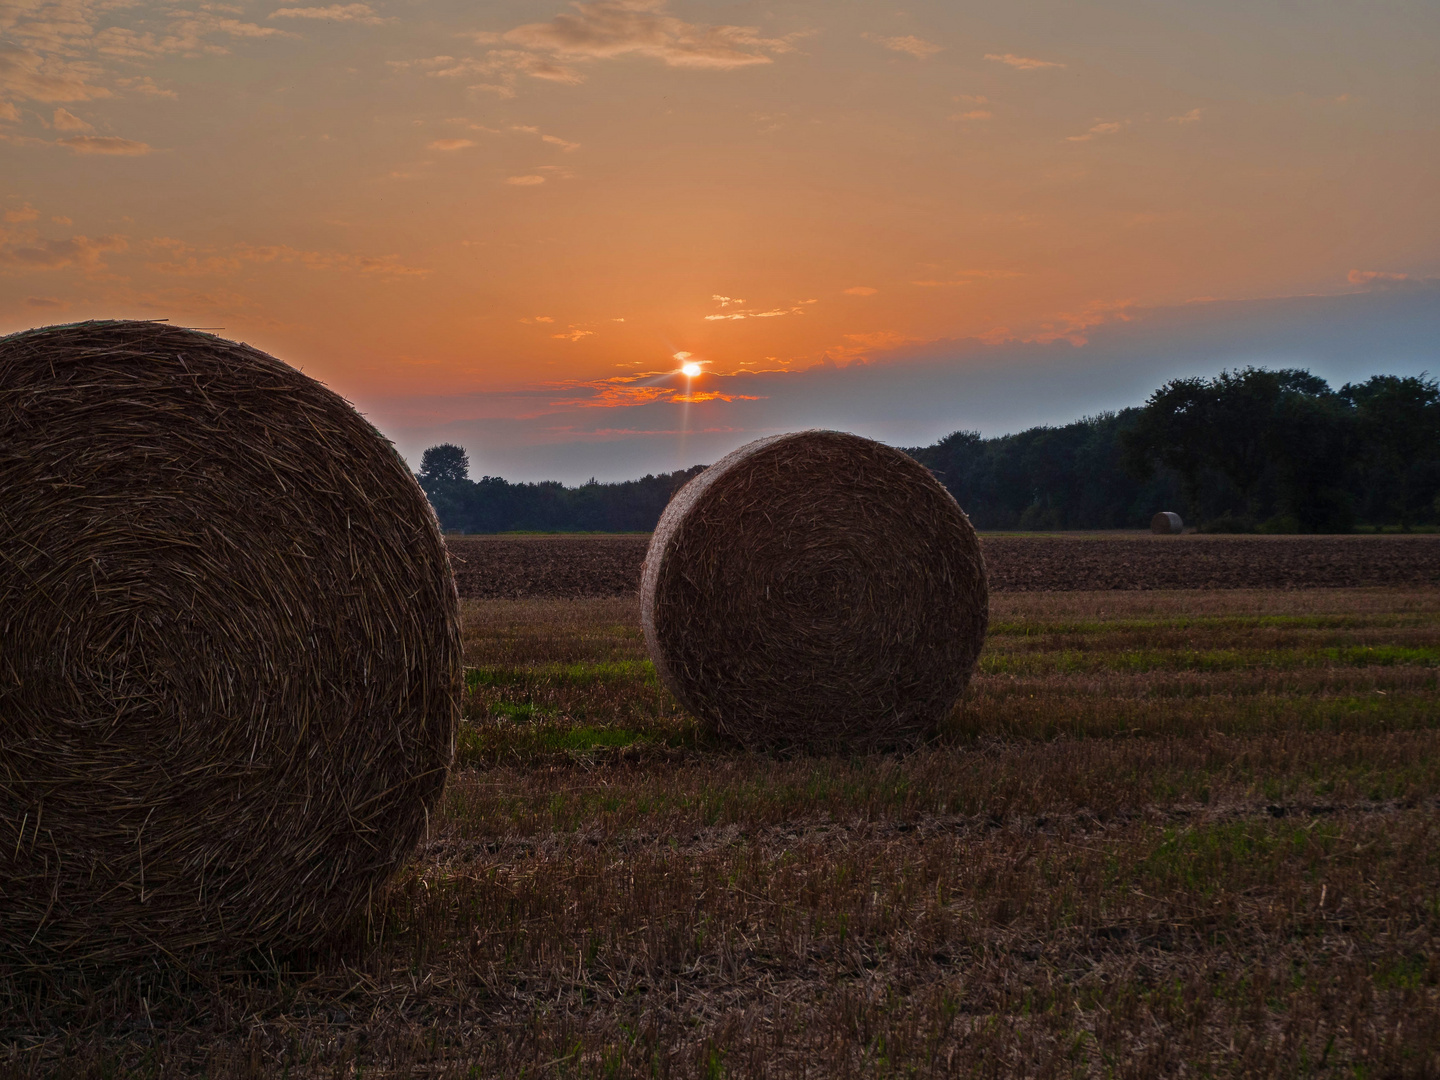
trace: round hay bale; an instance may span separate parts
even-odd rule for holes
[[[1180,515],[1172,512],[1157,512],[1151,520],[1151,532],[1158,535],[1177,535],[1183,533],[1184,526]]]
[[[148,322],[90,322],[18,333],[0,340],[0,967],[105,964],[161,953],[198,959],[315,942],[355,916],[422,835],[453,758],[461,664],[455,587],[436,521],[408,468],[390,445],[337,394],[261,351],[205,334]]]
[[[956,502],[922,465],[895,449],[851,434],[812,430],[760,439],[735,451],[692,480],[672,498],[653,535],[642,572],[642,621],[650,655],[665,686],[702,724],[751,748],[786,745],[824,749],[868,750],[909,743],[932,734],[965,688],[980,651],[988,619],[987,581],[976,534]]]

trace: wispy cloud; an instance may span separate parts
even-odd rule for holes
[[[737,308],[734,310],[722,310],[722,312],[704,316],[704,321],[742,321],[748,319],[778,317],[791,314],[803,314],[804,306],[815,303],[815,300],[796,301],[794,306],[786,308],[776,308],[765,310],[746,310],[736,307],[745,303],[744,299],[714,294],[711,298],[723,309]]]
[[[585,337],[594,335],[595,331],[571,327],[568,331],[551,335],[554,339],[560,339],[575,342],[580,340]]]
[[[44,239],[32,236],[14,239],[0,236],[0,266],[27,271],[55,270],[75,268],[91,274],[107,269],[104,259],[107,254],[120,253],[128,250],[128,241],[123,236],[109,235],[92,238],[81,235],[63,239]]]
[[[4,221],[8,223],[22,223],[37,220],[41,213],[27,202],[20,208],[4,212]]]
[[[1088,331],[1096,327],[1117,322],[1130,322],[1136,315],[1137,303],[1133,298],[1115,301],[1093,301],[1077,312],[1057,314],[1041,322],[1038,331],[1019,340],[1044,344],[1065,340],[1076,346],[1088,343]]]
[[[510,185],[517,186],[537,186],[545,183],[546,179],[544,176],[535,174],[527,174],[508,177],[505,182]]]
[[[1411,275],[1406,273],[1351,269],[1347,275],[1347,281],[1354,285],[1367,285],[1404,282],[1412,280]]]
[[[473,147],[477,145],[473,140],[462,138],[444,138],[435,140],[428,144],[428,149],[450,152]]]
[[[1002,63],[1018,70],[1026,71],[1053,68],[1063,68],[1067,65],[1063,63],[1022,56],[1011,53],[1000,54],[988,53],[984,55],[985,59]]]
[[[1083,142],[1090,141],[1097,137],[1118,133],[1124,126],[1123,122],[1111,121],[1098,121],[1083,134],[1066,137],[1065,141],[1074,142]]]
[[[1168,117],[1166,122],[1178,124],[1189,124],[1197,122],[1202,118],[1204,108],[1193,108],[1187,112],[1179,115]]]
[[[772,56],[793,51],[792,39],[763,37],[757,27],[688,23],[667,13],[665,0],[594,0],[572,4],[574,11],[558,14],[549,21],[523,24],[502,35],[504,42],[569,60],[581,61],[633,56],[655,59],[671,67],[723,70],[772,63]]]
[[[892,51],[909,54],[917,59],[923,60],[943,50],[944,47],[913,36],[887,37],[866,33],[862,37],[875,42]]]
[[[845,295],[865,297],[871,296],[876,294],[879,290],[868,286],[858,285],[842,290]]]
[[[56,130],[88,132],[94,130],[92,125],[62,107],[54,110],[52,121],[52,125]]]
[[[697,388],[683,384],[669,385],[658,380],[673,378],[671,372],[618,376],[607,380],[581,381],[552,384],[559,393],[570,395],[551,400],[548,405],[555,408],[628,408],[654,404],[689,404],[764,400],[761,396],[743,393],[713,385],[732,377],[707,375],[706,379],[711,381],[711,388]]]
[[[125,77],[115,80],[117,86],[131,93],[152,97],[174,99],[178,96],[173,90],[159,86],[151,76],[142,76],[140,77]]]
[[[161,237],[147,242],[146,249],[159,259],[146,264],[150,269],[167,275],[193,277],[233,273],[246,264],[295,264],[314,270],[335,270],[389,278],[422,277],[431,273],[430,269],[408,266],[393,255],[374,256],[343,252],[299,249],[286,245],[258,245],[238,243],[225,248],[201,248],[175,238]]]
[[[58,140],[58,144],[66,146],[77,154],[94,155],[141,156],[151,153],[154,148],[143,142],[110,136],[79,135]]]
[[[349,4],[336,4],[320,7],[293,7],[277,9],[267,17],[272,19],[277,18],[302,19],[341,22],[354,22],[364,25],[383,25],[396,19],[378,16],[369,5],[364,3],[351,3]]]
[[[111,90],[93,83],[100,70],[95,64],[82,63],[65,57],[51,57],[8,43],[0,43],[0,95],[13,99],[49,103],[86,101],[110,96]],[[13,34],[17,27],[13,26],[9,29]]]

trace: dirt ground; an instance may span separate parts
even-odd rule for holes
[[[1038,591],[1271,588],[1374,587],[1440,584],[1440,536],[1251,537],[1215,536],[1154,537],[1147,534],[1081,533],[1066,535],[981,535],[992,592]],[[573,598],[619,596],[637,592],[648,536],[447,537],[462,599]]]

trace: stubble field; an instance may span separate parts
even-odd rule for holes
[[[699,733],[654,679],[631,596],[464,600],[468,676],[459,763],[429,840],[365,925],[321,955],[258,958],[242,972],[182,972],[160,966],[107,979],[0,980],[0,1073],[406,1076],[1432,1076],[1440,1069],[1440,735],[1437,731],[1440,593],[1432,554],[1420,580],[1368,588],[997,590],[978,676],[938,740],[910,753],[853,758],[749,755]],[[1364,567],[1387,563],[1376,541],[1346,540]]]

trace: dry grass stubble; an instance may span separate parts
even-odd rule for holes
[[[654,704],[654,676],[635,666],[636,622],[620,607],[466,606],[472,666],[495,677],[466,700],[472,721],[498,740],[482,766],[457,773],[431,839],[374,924],[333,956],[166,989],[142,978],[60,1007],[54,987],[0,997],[10,1068],[26,1076],[64,1059],[77,1071],[206,1069],[212,1075],[314,1074],[540,1076],[1427,1076],[1440,1070],[1440,846],[1440,738],[1433,713],[1389,701],[1436,694],[1436,665],[1417,652],[1367,666],[1354,653],[1401,636],[1412,651],[1440,641],[1440,592],[1349,592],[998,598],[990,649],[1043,658],[1077,651],[1114,661],[1105,673],[1056,671],[1032,683],[1035,711],[989,727],[982,721],[907,756],[779,757],[744,755],[696,736],[677,748],[663,742],[687,722]],[[1274,618],[1320,621],[1288,627],[1290,664],[1267,671],[1128,672],[1123,659],[1135,651],[1222,653],[1250,647]],[[535,741],[546,730],[650,731],[656,741],[577,748]],[[1056,736],[1052,724],[1082,700],[1093,703],[1094,727]],[[1353,697],[1376,705],[1317,727],[1299,721]],[[551,718],[480,714],[478,710],[547,700]],[[1191,679],[1188,699],[1166,694],[1154,679]],[[508,650],[523,639],[537,662],[517,667]],[[966,702],[1010,680],[981,675]]]

